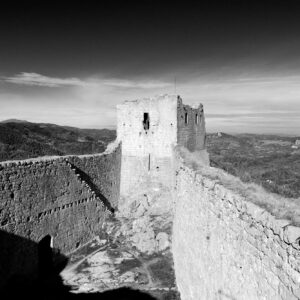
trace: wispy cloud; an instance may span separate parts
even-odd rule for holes
[[[43,75],[36,73],[22,72],[10,77],[3,77],[2,80],[10,83],[22,85],[48,87],[78,86],[83,87],[87,87],[98,86],[102,85],[107,86],[118,88],[123,88],[146,89],[161,88],[170,86],[171,84],[166,82],[156,81],[152,81],[115,79],[91,78],[84,80],[77,78],[73,77],[69,78],[65,78],[51,77]]]
[[[85,86],[86,82],[77,78],[60,78],[45,76],[37,73],[33,73],[23,72],[16,75],[9,77],[3,77],[3,80],[7,82],[16,84],[34,86],[59,87],[62,86]]]
[[[47,76],[36,73],[23,72],[10,77],[0,77],[0,102],[1,106],[0,119],[19,118],[37,122],[46,122],[90,128],[96,128],[105,127],[116,124],[116,118],[115,105],[125,100],[135,99],[173,92],[172,74],[163,74],[151,77],[119,78],[107,77],[102,74],[92,75],[88,77],[73,77],[63,78]],[[291,133],[298,134],[300,126],[300,83],[300,74],[279,74],[252,73],[246,74],[229,74],[210,76],[199,75],[195,76],[182,75],[183,80],[177,82],[177,91],[183,98],[185,103],[190,104],[202,102],[204,106],[207,126],[208,131]],[[50,87],[44,90],[40,87]],[[24,90],[23,86],[28,86]]]
[[[171,84],[161,78],[145,78],[147,77],[126,79],[107,77],[102,74],[92,75],[85,77],[55,77],[47,76],[36,73],[23,72],[10,77],[8,76],[0,78],[0,120],[12,118],[26,119],[33,122],[45,122],[82,127],[83,128],[98,128],[115,126],[116,122],[116,113],[115,108],[116,104],[128,99],[136,99],[142,97],[148,97],[158,94],[163,94],[169,92]]]
[[[138,88],[145,89],[162,88],[167,87],[172,85],[171,83],[158,81],[139,81],[123,80],[115,79],[111,79],[109,80],[104,80],[103,82],[105,85],[123,88]]]

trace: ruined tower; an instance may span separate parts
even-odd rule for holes
[[[202,104],[195,108],[183,104],[181,97],[174,95],[165,95],[152,98],[131,101],[127,101],[117,106],[117,111],[118,123],[117,128],[118,140],[122,142],[121,192],[121,195],[125,195],[133,191],[141,184],[159,182],[165,186],[170,186],[172,178],[172,167],[173,147],[177,145],[182,145],[192,152],[197,151],[201,151],[205,149],[205,126],[203,108]]]

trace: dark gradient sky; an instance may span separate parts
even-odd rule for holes
[[[205,106],[208,131],[250,132],[298,134],[300,127],[300,54],[300,5],[295,1],[212,1],[200,5],[195,2],[179,2],[145,1],[120,3],[113,1],[102,4],[87,1],[76,4],[69,2],[58,4],[53,1],[35,2],[26,1],[21,5],[2,5],[0,14],[0,119],[16,118],[86,127],[115,126],[114,105],[124,100],[164,93],[174,93],[174,76],[178,82],[176,92],[181,94],[186,103],[201,101]]]

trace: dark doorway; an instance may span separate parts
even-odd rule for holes
[[[143,122],[143,126],[144,130],[149,130],[150,124],[149,113],[144,113]]]
[[[39,263],[38,261],[39,271],[39,276],[42,277],[47,277],[52,275],[54,271],[53,259],[52,242],[52,237],[49,235],[47,235],[39,242],[38,247],[38,257]]]

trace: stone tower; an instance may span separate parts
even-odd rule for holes
[[[149,98],[131,101],[127,101],[117,106],[117,116],[118,120],[117,131],[117,139],[122,142],[121,190],[121,195],[125,195],[137,189],[141,184],[158,182],[165,186],[170,186],[172,179],[172,167],[173,147],[177,145],[185,146],[191,152],[205,150],[205,126],[203,108],[201,103],[196,109],[183,104],[181,97],[174,95],[164,95],[153,98]]]

